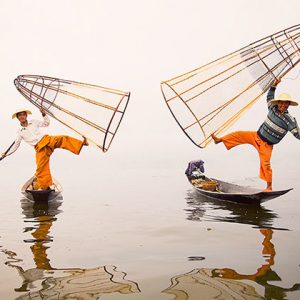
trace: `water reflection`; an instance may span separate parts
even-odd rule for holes
[[[54,222],[57,221],[57,215],[61,212],[60,207],[62,203],[62,198],[57,198],[49,202],[35,203],[22,198],[21,205],[23,212],[26,225],[23,231],[27,234],[29,231],[32,237],[23,241],[29,244],[33,257],[36,268],[23,269],[23,260],[19,258],[16,252],[4,249],[0,250],[7,255],[6,265],[15,268],[23,280],[21,287],[14,288],[16,292],[23,292],[17,299],[94,299],[99,299],[101,294],[114,293],[127,294],[140,292],[137,283],[125,279],[126,273],[118,271],[116,266],[107,266],[107,265],[89,269],[75,268],[56,268],[51,266],[50,260],[47,255],[47,250],[54,238],[50,235],[50,230]]]
[[[271,268],[275,263],[274,259],[276,254],[275,247],[271,241],[273,234],[273,230],[269,229],[261,229],[260,232],[263,236],[263,244],[262,254],[265,259],[265,263],[259,267],[253,274],[242,274],[233,269],[227,267],[223,268],[203,268],[195,269],[188,273],[176,276],[171,279],[171,286],[162,292],[174,295],[173,300],[192,300],[205,299],[272,299],[276,299],[280,300],[287,299],[287,293],[300,290],[300,284],[297,283],[290,287],[283,287],[281,282],[280,285],[270,284],[270,282],[281,281],[280,276]],[[245,280],[254,282],[263,288],[263,296],[258,292],[253,285],[243,282]]]
[[[187,212],[187,219],[194,221],[208,221],[225,222],[229,222],[253,225],[254,227],[263,228],[272,228],[273,222],[278,216],[274,212],[259,205],[247,205],[243,204],[233,203],[226,201],[217,200],[208,198],[198,193],[194,190],[188,190],[186,200],[188,205]],[[287,229],[281,228],[275,228],[278,229],[285,230]]]

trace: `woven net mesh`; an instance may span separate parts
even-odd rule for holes
[[[16,87],[23,96],[38,108],[43,108],[46,113],[79,134],[86,137],[90,142],[104,151],[108,150],[118,129],[124,114],[130,97],[130,93],[94,85],[44,76],[32,75],[19,75],[14,82]]]
[[[242,114],[246,111],[268,90],[275,79],[280,79],[300,62],[300,25],[296,25],[264,38],[225,56],[191,71],[162,82],[161,87],[164,98],[172,114],[184,132],[194,144],[200,147],[206,147],[212,140],[211,133],[219,134],[223,133],[240,118]]]

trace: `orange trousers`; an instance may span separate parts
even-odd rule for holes
[[[67,136],[51,136],[45,135],[35,147],[36,153],[36,166],[37,166],[35,175],[37,179],[38,188],[42,189],[46,189],[48,187],[52,184],[52,177],[50,171],[49,160],[50,162],[50,157],[56,148],[60,148],[68,150],[75,154],[79,154],[81,150],[83,145],[83,141]]]
[[[221,139],[224,144],[228,150],[236,146],[244,144],[249,144],[255,147],[258,152],[260,160],[260,178],[268,182],[272,182],[272,171],[270,162],[272,154],[273,146],[267,143],[261,139],[255,131],[236,131],[222,137]]]

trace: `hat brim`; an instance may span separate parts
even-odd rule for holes
[[[27,110],[20,110],[16,112],[12,115],[12,119],[16,118],[18,113],[25,112],[28,114],[32,114],[31,111]]]
[[[296,101],[290,100],[275,99],[274,99],[270,101],[273,105],[274,104],[278,105],[278,101],[283,101],[290,102],[290,106],[298,106],[298,103]]]

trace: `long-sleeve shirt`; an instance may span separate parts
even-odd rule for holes
[[[267,102],[269,111],[266,119],[263,123],[258,130],[258,134],[262,140],[266,142],[271,145],[279,143],[287,133],[289,131],[298,139],[300,139],[299,127],[295,118],[290,115],[288,111],[283,113],[278,110],[277,104],[272,104],[270,101],[274,99],[276,87],[271,87],[267,95]]]
[[[6,155],[6,156],[10,155],[16,151],[19,147],[22,140],[23,140],[32,146],[34,146],[43,138],[44,134],[40,131],[40,127],[45,127],[49,126],[50,122],[49,118],[46,114],[43,118],[43,121],[36,120],[32,120],[28,122],[28,126],[26,127],[21,126],[18,130],[14,145],[13,146]]]

